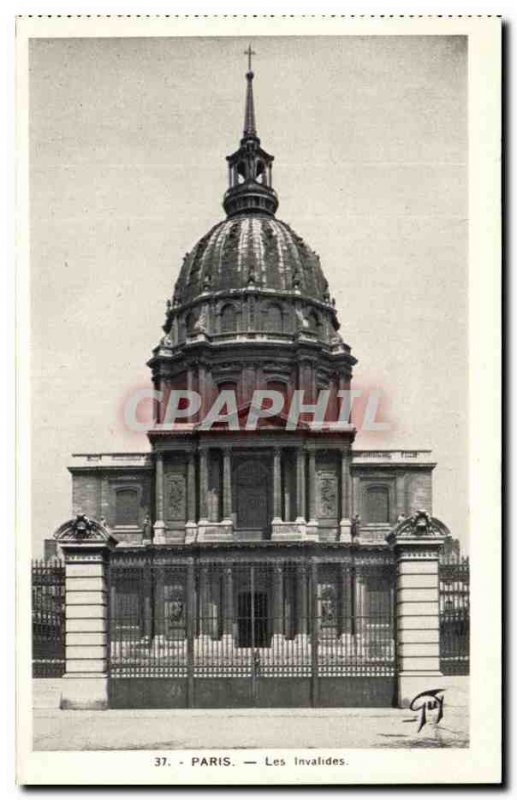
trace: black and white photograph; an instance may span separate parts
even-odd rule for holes
[[[244,783],[495,782],[500,768],[500,631],[498,362],[499,208],[500,19],[372,20],[255,22],[204,20],[49,20],[18,20],[18,119],[23,155],[19,166],[20,250],[18,366],[21,371],[20,409],[27,428],[19,443],[18,484],[24,487],[18,527],[19,647],[19,762],[27,783]],[[488,586],[494,596],[479,607]]]

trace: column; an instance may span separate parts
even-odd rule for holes
[[[273,523],[282,522],[282,490],[281,467],[281,449],[275,446],[273,453]]]
[[[303,448],[299,447],[296,454],[296,461],[297,497],[297,522],[305,522],[305,452]]]
[[[166,527],[164,519],[164,481],[163,454],[160,452],[155,452],[155,486],[156,508],[156,520],[154,524],[154,540],[156,544],[164,543],[165,537],[165,531]]]
[[[297,601],[296,605],[297,623],[297,634],[306,635],[308,630],[308,617],[309,611],[307,605],[307,574],[305,564],[301,564],[297,566]]]
[[[154,578],[153,549],[148,550],[146,559],[143,568],[143,589],[144,601],[143,605],[144,627],[144,634],[148,642],[151,643],[154,637]]]
[[[210,585],[209,581],[210,577],[208,567],[204,565],[201,567],[200,574],[200,615],[199,626],[200,634],[207,636],[211,634],[211,622],[209,602],[210,600]]]
[[[408,706],[415,695],[429,688],[435,688],[442,674],[440,670],[439,611],[439,553],[446,535],[444,526],[424,511],[420,511],[399,523],[386,538],[394,551],[396,566],[395,612],[396,616],[396,645],[398,680],[398,702],[400,707]]]
[[[341,453],[341,520],[351,520],[351,490],[350,467],[350,455],[348,450],[343,450]]]
[[[224,574],[224,599],[223,622],[223,635],[228,637],[231,639],[233,635],[234,618],[233,601],[233,572],[232,567],[226,567]]]
[[[310,605],[311,627],[311,699],[313,707],[318,706],[319,692],[318,668],[319,654],[320,623],[318,597],[318,565],[316,559],[311,559],[310,568]]]
[[[195,647],[194,643],[196,628],[196,606],[195,583],[195,567],[193,558],[189,557],[187,561],[186,590],[186,631],[187,679],[187,705],[189,708],[194,706],[194,677]]]
[[[273,634],[276,636],[283,636],[284,632],[284,612],[283,581],[283,565],[281,564],[275,564],[273,568]]]
[[[284,450],[284,479],[283,483],[284,487],[284,512],[282,516],[285,521],[291,521],[292,518],[291,513],[291,480],[292,476],[291,472],[292,464],[290,453],[290,450]]]
[[[189,365],[187,369],[187,391],[193,392],[194,388],[194,381],[193,370],[191,366]]]
[[[314,449],[309,449],[309,465],[308,484],[309,506],[307,515],[311,523],[316,524],[317,513],[316,512],[316,483],[317,479],[316,468],[316,454]]]
[[[223,521],[231,521],[232,505],[231,467],[231,451],[230,447],[223,447],[223,502],[222,515]]]
[[[201,447],[199,451],[199,461],[200,483],[199,493],[200,521],[206,522],[208,521],[208,451],[206,447]]]
[[[209,403],[209,399],[207,396],[207,390],[206,369],[203,364],[198,364],[198,389],[201,399],[201,405],[198,414],[198,418],[201,422],[206,414]]]
[[[367,632],[367,628],[365,616],[365,578],[360,569],[354,568],[354,576],[352,589],[353,593],[353,632],[356,636],[356,647],[359,660],[366,658],[365,648]]]
[[[339,631],[342,636],[350,632],[352,627],[351,622],[351,616],[353,608],[351,601],[352,579],[351,568],[351,564],[343,561],[340,565],[340,592],[339,594],[340,608]]]
[[[65,564],[65,628],[66,632],[65,673],[62,683],[61,709],[91,709],[100,710],[108,707],[108,567],[109,552],[116,544],[116,539],[110,535],[103,525],[83,515],[79,515],[61,528],[54,534],[63,553]],[[84,524],[88,525],[88,538],[83,537]]]
[[[161,406],[161,400],[155,397],[153,400],[153,421],[155,426],[161,423],[162,419]],[[160,379],[154,381],[153,384],[154,389],[159,393],[162,389],[162,383]]]

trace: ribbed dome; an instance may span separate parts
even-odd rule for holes
[[[176,302],[183,304],[188,303],[205,292],[230,291],[253,287],[282,291],[296,291],[313,300],[329,302],[328,285],[321,269],[319,258],[287,224],[271,216],[259,214],[246,214],[232,217],[214,226],[185,257],[175,289],[174,295]]]

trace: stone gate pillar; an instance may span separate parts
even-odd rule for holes
[[[387,541],[394,550],[396,565],[395,609],[396,621],[396,660],[398,679],[398,706],[403,707],[408,706],[414,696],[425,690],[440,688],[440,639],[439,616],[439,576],[438,571],[440,550],[449,531],[440,521],[421,510],[409,518],[401,521],[387,536]]]
[[[65,564],[65,632],[66,636],[65,671],[60,707],[64,709],[104,709],[108,707],[108,609],[107,562],[110,550],[118,543],[104,525],[79,513],[75,519],[70,520],[60,527],[54,535],[63,553]]]

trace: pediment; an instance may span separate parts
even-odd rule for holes
[[[278,429],[285,430],[287,426],[288,416],[285,412],[281,412],[272,416],[258,419],[256,428],[257,430],[267,428]],[[237,414],[240,430],[246,430],[246,425],[252,406],[252,402],[245,402],[237,408]],[[217,430],[228,430],[228,422],[219,422],[212,425],[212,429]],[[296,429],[300,430],[310,430],[310,425],[306,422],[299,420]]]

